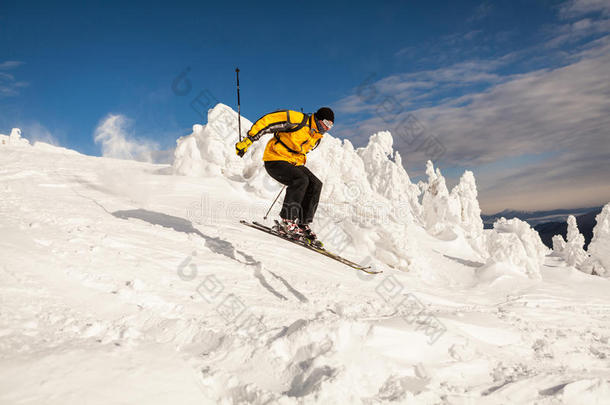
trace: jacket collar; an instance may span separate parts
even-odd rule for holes
[[[309,119],[310,123],[309,124],[310,129],[310,133],[311,135],[314,131],[320,133],[319,129],[318,128],[316,120],[314,118],[314,114],[311,114],[310,118]]]

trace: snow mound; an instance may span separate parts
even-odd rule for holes
[[[33,145],[34,148],[40,151],[70,155],[77,155],[84,156],[78,152],[74,150],[54,145],[45,142],[37,141]]]
[[[487,235],[487,248],[489,253],[489,257],[486,264],[491,265],[498,263],[508,263],[522,270],[524,274],[533,279],[541,279],[540,268],[543,264],[545,256],[551,251],[543,244],[537,232],[526,222],[515,218],[509,220],[501,218],[494,223],[494,230]]]

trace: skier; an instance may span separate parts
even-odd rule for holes
[[[274,137],[269,140],[265,148],[263,159],[265,168],[270,176],[287,187],[285,196],[280,214],[281,221],[277,222],[277,231],[291,238],[305,241],[313,245],[321,247],[321,243],[309,225],[313,220],[317,207],[323,183],[305,166],[306,154],[317,147],[324,133],[331,129],[334,123],[334,113],[329,107],[322,107],[312,115],[290,110],[281,110],[270,113],[262,117],[253,124],[246,138],[235,145],[237,155],[242,157],[253,142],[258,140],[264,134],[273,133]]]

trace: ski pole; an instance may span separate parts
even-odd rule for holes
[[[285,188],[287,186],[283,186],[282,188],[269,208],[263,219],[266,220],[269,213],[277,200],[282,192]]]
[[[237,92],[238,112],[238,128],[239,140],[241,143],[242,138],[241,135],[241,131],[240,112],[240,95],[239,76],[239,67],[234,70],[236,71],[237,85]]]

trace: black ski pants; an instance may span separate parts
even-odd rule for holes
[[[317,208],[323,183],[305,166],[297,166],[285,161],[265,161],[264,164],[266,170],[270,176],[282,184],[287,186],[286,193],[280,215],[281,218],[293,220],[298,219],[300,223],[308,224],[312,222]]]

